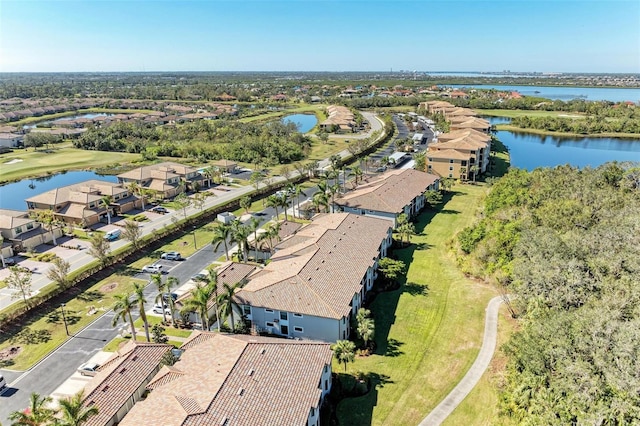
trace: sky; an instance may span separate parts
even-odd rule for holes
[[[476,1],[384,0],[255,0],[43,0],[0,0],[0,72],[223,71],[471,71],[640,73],[640,0],[546,0]]]

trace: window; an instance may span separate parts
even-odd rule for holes
[[[273,322],[265,322],[265,326],[268,327],[273,327],[275,326]]]
[[[312,417],[315,416],[315,407],[311,407],[311,415]]]
[[[31,209],[35,209],[35,203],[31,202],[28,203],[28,208]]]
[[[26,229],[29,230],[33,229],[34,227],[33,223],[29,223],[27,224],[26,225]]]
[[[430,163],[428,166],[429,171],[430,169],[431,171],[432,166]]]
[[[16,234],[22,233],[22,227],[18,226],[20,227],[16,227],[15,230]]]
[[[452,159],[450,159],[449,162],[452,163],[455,161]]]
[[[433,161],[431,157],[428,157],[428,161],[430,162]]]
[[[295,317],[302,318],[303,316],[303,314],[295,313],[293,313],[294,318]]]
[[[467,161],[466,160],[462,160],[461,162],[461,166],[465,166],[467,165]]]
[[[271,309],[265,309],[265,312],[268,313],[272,313],[275,312]]]
[[[246,315],[251,315],[251,306],[247,305],[244,305],[243,308],[243,314]]]
[[[448,177],[450,178],[454,177],[453,176],[450,172]]]
[[[325,391],[328,391],[328,382],[326,379],[324,382],[324,387]]]
[[[295,326],[294,327],[294,331],[297,332],[302,333],[304,332],[303,327]]]
[[[288,313],[286,312],[282,312],[281,310],[280,315],[280,319],[284,321],[287,321],[288,319]]]
[[[452,167],[451,165],[449,168],[450,171],[453,171],[454,169],[453,165]]]

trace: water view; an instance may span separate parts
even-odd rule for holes
[[[40,122],[34,124],[22,126],[25,128],[34,128],[39,126],[48,127],[50,124],[62,121],[69,120],[73,120],[81,118],[91,119],[100,116],[110,116],[114,114],[100,113],[85,113],[87,114],[82,114],[62,117],[57,119]]]
[[[495,89],[501,91],[516,91],[525,96],[532,96],[541,97],[554,100],[561,100],[566,101],[580,98],[591,101],[596,101],[605,100],[613,102],[617,102],[630,101],[636,103],[640,102],[640,88],[602,88],[588,87],[590,88],[574,87],[538,86],[498,85],[451,85],[447,87],[464,88]]]
[[[64,173],[56,174],[33,179],[26,179],[22,181],[8,184],[0,187],[0,208],[19,210],[26,210],[26,206],[25,199],[59,187],[74,184],[91,179],[95,179],[113,182],[117,182],[117,177],[113,175],[100,175],[92,171],[72,171]]]
[[[553,167],[566,164],[579,167],[584,167],[588,166],[595,167],[610,161],[629,161],[640,162],[640,139],[603,138],[595,137],[574,138],[536,135],[524,133],[516,133],[508,131],[498,131],[496,136],[509,150],[511,162],[511,166],[531,170],[540,167]]]
[[[282,118],[283,123],[291,122],[295,124],[300,132],[303,133],[309,132],[317,124],[317,120],[315,115],[311,114],[294,114]]]

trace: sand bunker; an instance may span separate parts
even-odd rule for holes
[[[21,159],[14,159],[10,161],[5,163],[4,164],[8,165],[18,163],[24,161]]]

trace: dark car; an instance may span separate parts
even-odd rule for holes
[[[12,266],[16,265],[17,262],[16,261],[14,258],[8,257],[9,258],[4,258],[4,262],[6,266]]]
[[[161,214],[165,214],[169,212],[168,211],[165,207],[159,206],[157,206],[153,208],[152,207],[151,211],[157,213]]]
[[[169,293],[163,293],[162,296],[163,301],[167,302],[169,299]],[[175,301],[178,297],[179,296],[175,293],[171,293],[170,295],[173,300]]]

